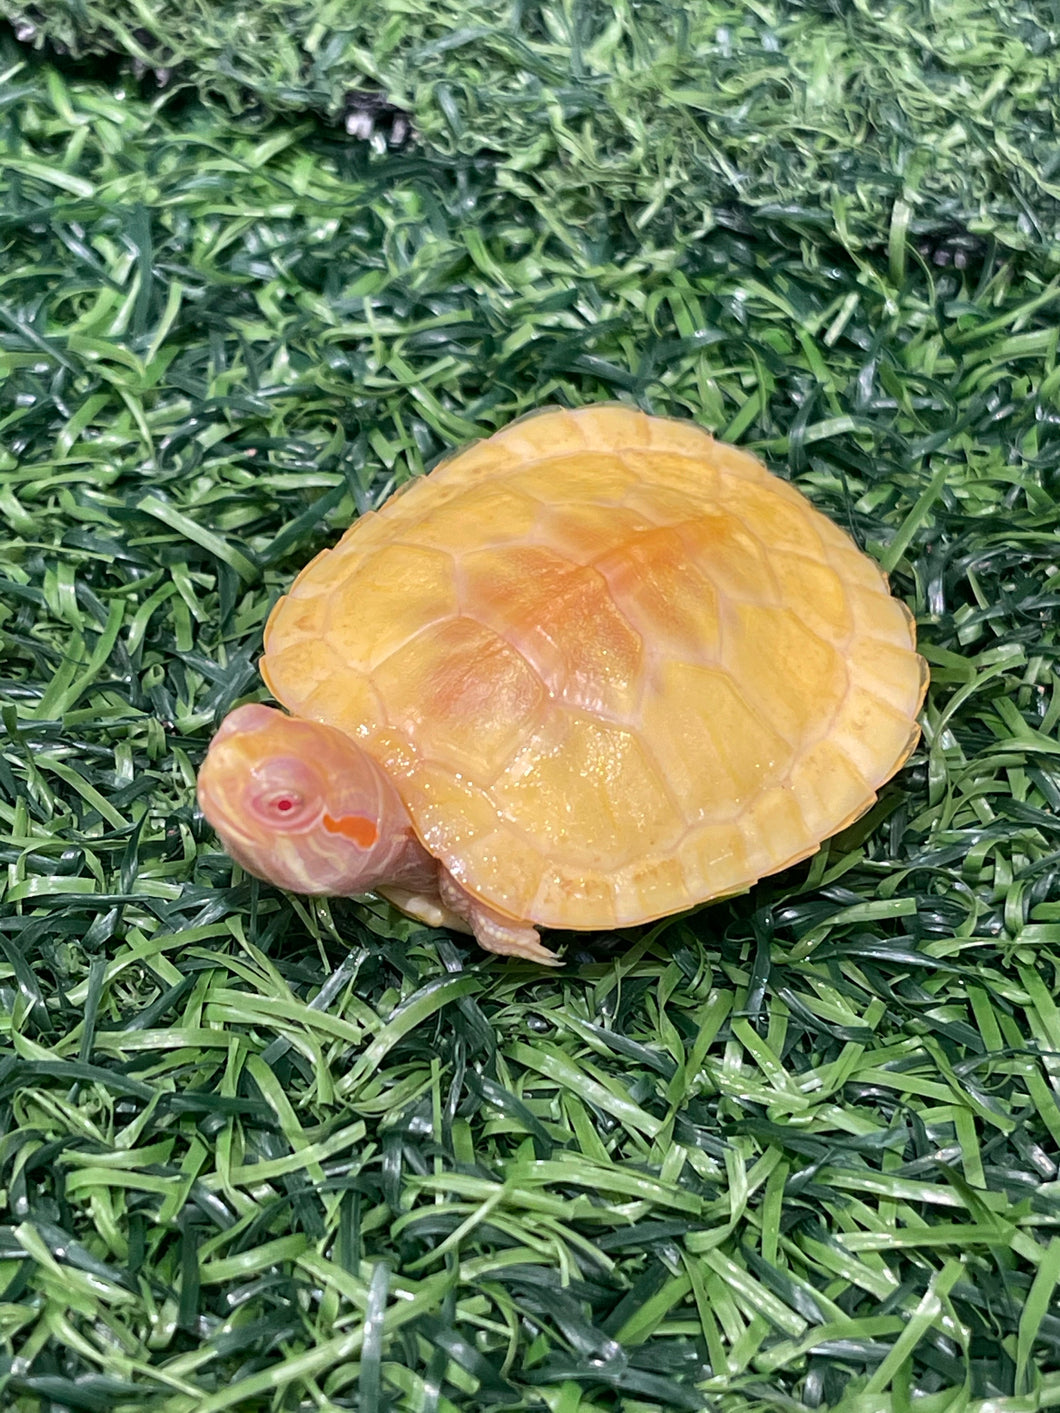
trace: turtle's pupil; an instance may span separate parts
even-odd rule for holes
[[[275,802],[276,809],[283,813],[288,812],[295,807],[295,801],[289,798],[281,798]]]

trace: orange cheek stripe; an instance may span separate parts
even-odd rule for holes
[[[340,834],[350,839],[360,847],[369,848],[374,845],[378,838],[378,829],[375,823],[368,818],[352,815],[346,816],[336,819],[325,813],[323,820],[324,827],[328,832]]]

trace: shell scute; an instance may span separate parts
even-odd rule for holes
[[[866,636],[858,636],[845,652],[846,666],[849,673],[856,681],[871,682],[874,695],[892,707],[904,718],[909,700],[919,700],[923,685],[922,661],[891,640],[886,641]]]
[[[521,463],[531,463],[543,457],[551,459],[579,453],[596,442],[584,417],[562,409],[540,409],[514,421],[489,440],[510,457]]]
[[[580,873],[600,871],[603,860],[618,867],[636,854],[666,853],[684,830],[684,823],[674,812],[666,784],[635,733],[580,712],[564,712],[560,731],[550,730],[545,738],[531,738],[494,782],[491,792],[503,817],[519,821],[521,829],[548,855],[562,854]]]
[[[545,505],[590,504],[594,506],[619,505],[634,483],[634,473],[619,458],[588,450],[572,454],[545,458],[528,464],[518,472],[517,482],[519,489]]]
[[[881,589],[854,585],[849,592],[848,599],[856,630],[856,637],[888,642],[900,650],[906,650],[911,632],[915,630],[910,622],[906,607]]]
[[[609,715],[628,717],[640,690],[641,639],[615,605],[604,576],[593,567],[576,564],[538,545],[510,549],[488,549],[467,556],[462,565],[463,603],[507,641],[532,665],[549,694],[569,705],[587,707]]]
[[[740,520],[733,516],[708,512],[686,521],[677,528],[684,545],[683,562],[698,565],[700,572],[714,585],[720,602],[777,604],[778,595],[769,559],[759,538],[748,531]]]
[[[725,634],[722,660],[731,677],[741,685],[741,699],[754,704],[756,715],[770,723],[794,747],[823,733],[847,693],[849,677],[843,653],[819,635],[793,610],[743,603],[730,607],[731,630]]]
[[[895,707],[885,701],[872,689],[854,684],[829,732],[829,736],[851,761],[855,762],[868,779],[882,784],[906,758],[910,749],[910,732],[912,713]]]
[[[598,506],[586,504],[561,504],[540,507],[532,539],[537,546],[547,548],[574,564],[599,566],[598,561],[616,547],[628,546],[640,535],[651,532],[655,527],[652,520],[627,504],[611,508],[607,516],[601,516]]]
[[[419,833],[425,845],[435,855],[446,860],[448,868],[459,882],[473,887],[474,875],[468,861],[467,850],[473,842],[487,839],[504,826],[490,792],[439,762],[402,751],[393,753],[388,762],[397,779],[407,782],[413,778],[416,783],[416,795],[427,818]],[[512,860],[508,864],[508,879],[526,879],[537,862],[514,831],[505,831],[515,844]]]
[[[455,616],[459,611],[453,558],[450,553],[418,545],[395,543],[381,547],[353,566],[340,591],[332,594],[323,610],[323,632],[339,654],[344,655],[351,664],[370,673],[412,638]]]
[[[743,521],[763,544],[773,549],[799,553],[816,563],[822,559],[823,549],[818,521],[824,519],[811,510],[802,496],[787,483],[775,478],[770,482],[736,481],[721,476],[717,496],[717,506]]]
[[[470,522],[475,525],[476,534],[488,543],[501,544],[524,541],[530,535],[541,510],[539,502],[506,486],[502,482],[469,489],[454,495],[416,525],[414,532],[416,544],[445,551],[451,555],[462,543]]]
[[[292,631],[284,647],[275,649],[262,660],[261,669],[267,685],[274,696],[283,699],[292,684],[304,690],[311,690],[326,682],[346,664],[325,639],[312,631],[312,624],[306,624],[301,613],[293,617]]]
[[[656,658],[669,654],[682,658],[715,661],[719,656],[721,635],[716,587],[686,560],[686,544],[676,527],[663,527],[636,534],[595,561],[594,566],[606,581],[614,602],[622,604],[622,613]]]
[[[717,479],[709,467],[704,468],[687,457],[664,452],[660,458],[666,461],[665,467],[654,466],[654,474],[666,476],[665,484],[659,486],[652,474],[655,453],[648,452],[633,454],[627,453],[622,456],[622,463],[632,472],[635,479],[623,496],[621,504],[624,510],[636,514],[647,528],[673,526],[688,519],[690,495],[697,503],[710,497],[712,484]]]
[[[719,667],[703,667],[677,661],[663,664],[656,687],[644,702],[641,733],[652,743],[652,750],[689,826],[734,820],[748,806],[768,779],[785,778],[795,750],[768,722],[758,717],[729,674]]]
[[[876,793],[868,785],[864,776],[838,743],[829,738],[818,742],[800,755],[795,762],[790,777],[791,786],[811,835],[825,836],[825,832],[835,825],[837,818],[842,821],[859,814],[873,802]]]
[[[486,625],[466,616],[457,616],[407,641],[375,669],[370,680],[387,706],[388,725],[405,733],[420,755],[427,756],[454,771],[472,771],[479,780],[488,782],[502,762],[537,724],[547,694],[540,677],[516,648]]]
[[[728,824],[707,824],[685,836],[675,854],[692,897],[706,892],[713,897],[741,891],[762,875],[741,831]]]
[[[770,555],[770,568],[780,603],[799,602],[799,616],[816,635],[834,644],[844,644],[849,638],[854,626],[854,616],[847,592],[839,575],[831,565],[778,551]]]
[[[578,431],[587,445],[595,449],[622,453],[635,448],[655,445],[661,419],[651,419],[631,408],[618,404],[596,404],[566,415],[577,423]],[[692,424],[672,424],[678,426]]]
[[[717,466],[720,447],[724,452],[725,444],[716,442],[712,434],[691,420],[671,418],[651,418],[643,420],[647,433],[647,444],[653,452],[666,453],[675,453],[710,467]],[[624,409],[625,415],[637,416]],[[623,446],[632,444],[623,441]]]
[[[544,863],[538,851],[529,846],[527,840],[510,825],[498,819],[496,828],[485,836],[471,838],[459,851],[459,858],[454,875],[463,884],[475,887],[475,880],[489,876],[494,882],[489,901],[497,909],[515,918],[529,917],[532,913],[534,901],[541,887],[544,873]],[[609,902],[613,910],[613,895]]]
[[[623,922],[625,909],[617,901],[617,880],[602,872],[546,873],[528,907],[526,915],[532,917],[558,917],[585,916],[592,917],[593,928],[610,929]]]
[[[446,485],[451,479],[463,487],[491,479],[502,474],[505,470],[520,464],[523,458],[517,448],[509,445],[498,435],[471,444],[447,456],[437,464],[429,476],[416,483],[420,485],[431,483],[436,487]],[[388,502],[388,509],[393,502]]]
[[[816,847],[806,843],[815,837],[789,778],[781,783],[764,787],[748,805],[741,818],[744,838],[755,840],[762,858],[759,867],[764,873],[790,866],[796,859],[804,857]]]
[[[679,858],[674,854],[666,857],[637,861],[620,872],[616,880],[615,893],[630,901],[625,905],[637,907],[643,917],[656,917],[672,910],[670,901],[675,897],[692,896],[684,869]]]

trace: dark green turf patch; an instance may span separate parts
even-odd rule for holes
[[[134,0],[51,0],[48,5],[0,0],[0,13],[25,42],[76,56],[109,56],[156,83],[208,97],[235,113],[320,114],[384,148],[417,140],[433,153],[483,157],[496,164],[500,183],[543,206],[556,226],[598,226],[615,217],[639,231],[711,229],[723,213],[747,205],[762,222],[799,223],[819,234],[834,228],[848,244],[875,244],[891,225],[900,240],[908,228],[933,249],[998,232],[1019,248],[1057,239],[1060,187],[1056,140],[1060,107],[1057,14],[1049,5],[1003,0],[904,0],[899,4],[849,4],[834,0],[703,0],[692,6],[660,0],[495,4],[490,0],[434,0],[401,6],[261,0],[254,7],[175,0],[149,6]]]
[[[1,98],[0,373],[4,883],[0,929],[1,1400],[18,1413],[343,1409],[749,1410],[765,1407],[1027,1413],[1060,1400],[1058,1186],[1060,692],[1057,674],[1060,267],[1046,244],[1013,254],[996,236],[924,256],[903,217],[876,255],[783,209],[756,223],[741,212],[697,237],[634,243],[601,192],[590,230],[537,211],[477,159],[368,151],[310,123],[287,126],[131,98],[9,55]],[[304,904],[236,876],[193,809],[193,775],[213,726],[233,703],[259,692],[254,664],[266,610],[299,566],[361,511],[454,445],[548,400],[572,404],[608,397],[698,420],[762,452],[880,557],[917,613],[933,676],[923,747],[870,815],[807,864],[732,901],[630,936],[572,938],[559,976],[489,958],[369,903]]]

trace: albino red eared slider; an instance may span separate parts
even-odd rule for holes
[[[606,929],[644,922],[735,891],[804,858],[865,811],[914,748],[926,677],[910,613],[890,592],[880,568],[801,494],[746,452],[718,442],[694,425],[610,405],[538,413],[459,453],[355,522],[338,544],[309,563],[269,617],[261,671],[290,716],[258,704],[234,710],[214,737],[198,783],[201,806],[232,857],[255,875],[299,892],[349,895],[378,890],[416,918],[469,931],[488,949],[552,963],[536,928]]]

